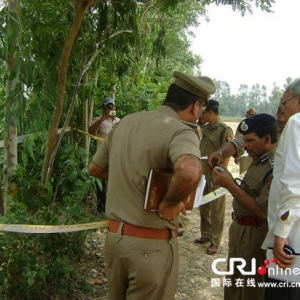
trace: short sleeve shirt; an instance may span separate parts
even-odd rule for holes
[[[234,157],[238,157],[242,156],[245,151],[244,147],[243,146],[243,135],[241,134],[237,134],[235,138],[231,141],[230,142],[235,146],[236,150],[236,155],[235,153]]]
[[[109,118],[103,121],[100,125],[98,129],[95,133],[96,136],[101,138],[104,139],[108,134],[110,132],[114,125],[120,121],[120,119],[114,116],[113,119]],[[101,119],[102,116],[99,116],[94,119],[91,124],[92,125],[96,122]],[[97,147],[99,147],[101,143],[101,141],[97,141]]]
[[[274,153],[275,155],[276,147],[270,151],[259,158],[255,159],[249,167],[244,178],[240,185],[242,189],[250,195],[254,197],[257,204],[267,213],[268,207],[268,199],[269,191],[273,175]],[[237,200],[233,199],[233,205],[234,211],[241,215],[252,216],[253,214],[249,211],[241,204]]]
[[[171,221],[167,221],[160,218],[157,213],[149,212],[144,210],[144,201],[148,177],[152,168],[172,168],[177,159],[183,155],[192,155],[200,159],[199,140],[199,136],[196,131],[182,122],[176,112],[172,109],[166,106],[162,106],[154,111],[136,113],[124,117],[113,129],[109,134],[107,139],[101,145],[92,160],[102,168],[109,168],[108,189],[106,208],[106,214],[109,219],[120,220],[138,226],[153,228],[170,228],[175,229],[178,225],[178,220]]]
[[[213,126],[206,124],[202,129],[202,136],[200,144],[200,151],[202,156],[209,156],[213,152],[219,149],[225,143],[232,140],[234,135],[232,129],[224,123],[218,122]],[[202,164],[203,174],[205,175],[207,183],[205,193],[209,193],[211,191],[215,189],[211,187],[210,183],[212,180],[211,171],[208,169],[206,160],[202,160]]]

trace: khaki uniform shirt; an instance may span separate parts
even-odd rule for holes
[[[276,147],[270,151],[259,158],[255,159],[249,167],[245,176],[240,186],[242,189],[255,198],[256,203],[267,213],[268,205],[268,196],[271,182],[273,175],[274,153],[275,155]],[[240,204],[237,200],[233,199],[233,208],[235,212],[239,215],[249,216],[253,216],[253,214],[247,210],[244,206]]]
[[[241,133],[240,135],[236,135],[236,137],[231,141],[230,142],[235,146],[236,150],[236,155],[235,153],[234,157],[238,157],[242,156],[245,151],[244,147],[243,146],[243,136]]]
[[[228,141],[232,140],[234,135],[232,129],[224,123],[218,121],[212,128],[209,123],[205,125],[202,129],[202,136],[200,144],[200,151],[202,156],[207,156],[219,149],[222,145]],[[202,160],[203,175],[204,174],[207,182],[205,194],[215,189],[210,188],[211,186],[212,176],[210,171],[207,166],[207,160]]]
[[[108,218],[125,222],[138,226],[161,229],[166,228],[174,229],[178,227],[178,220],[170,221],[163,220],[154,212],[149,212],[144,210],[144,201],[146,190],[147,182],[151,168],[172,168],[176,161],[180,156],[189,154],[198,157],[200,160],[198,125],[193,129],[181,121],[177,113],[169,107],[165,106],[161,106],[157,110],[132,114],[125,117],[114,127],[100,147],[93,158],[93,162],[103,168],[109,168],[108,188],[106,208],[106,214]]]

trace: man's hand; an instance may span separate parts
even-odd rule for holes
[[[106,120],[110,118],[109,112],[110,114],[110,110],[111,111],[109,107],[106,107],[104,113],[101,118],[103,123],[104,120]]]
[[[108,179],[108,169],[104,169],[100,167],[92,161],[91,161],[88,167],[88,173],[90,176],[99,178],[107,181]]]
[[[220,166],[222,162],[224,166],[225,165],[227,164],[224,161],[224,159],[228,159],[232,156],[236,154],[236,149],[233,143],[229,142],[228,142],[224,144],[223,144],[221,148],[215,152],[211,153],[208,157],[207,165],[211,170],[215,165]]]
[[[186,215],[186,212],[185,205],[181,202],[175,205],[167,203],[163,201],[162,201],[159,206],[158,211],[158,215],[163,219],[170,221],[176,219],[180,213],[181,211],[183,215]]]
[[[217,151],[212,153],[208,156],[207,162],[207,166],[211,169],[213,169],[213,167],[217,165],[217,166],[221,165],[223,159],[222,154],[222,152],[221,151]]]
[[[236,158],[238,157],[234,158],[234,160],[235,164],[239,165],[240,163],[240,158]]]
[[[213,178],[216,185],[216,186],[220,186],[226,188],[233,184],[235,184],[234,181],[234,180],[230,172],[226,169],[224,169],[224,172],[221,172],[219,171],[215,168],[213,168],[212,173]]]
[[[294,259],[294,255],[290,255],[285,253],[283,250],[284,245],[288,245],[288,239],[286,238],[282,238],[278,236],[275,236],[275,242],[273,250],[274,257],[276,258],[277,262],[277,264],[282,268],[284,269],[289,268]]]

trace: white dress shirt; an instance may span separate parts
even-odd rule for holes
[[[297,113],[289,119],[283,131],[275,156],[274,170],[273,174],[274,176],[269,194],[268,209],[268,221],[269,231],[265,240],[262,246],[263,250],[274,246],[275,239],[275,235],[280,237],[289,239],[289,243],[298,253],[300,250],[300,113]],[[289,212],[288,218],[282,221],[281,216],[287,212]]]

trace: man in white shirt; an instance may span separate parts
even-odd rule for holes
[[[115,101],[111,98],[105,98],[103,101],[102,110],[103,108],[103,113],[102,115],[95,118],[92,122],[92,123],[88,129],[88,132],[91,134],[101,138],[102,139],[104,139],[108,134],[114,125],[120,121],[120,119],[116,116],[115,105]],[[101,143],[101,141],[97,141],[97,149]]]
[[[117,117],[116,118],[115,101],[111,98],[104,98],[102,107],[103,111],[102,115],[95,118],[88,129],[89,134],[94,135],[102,139],[103,140],[97,140],[97,150],[103,141],[116,123],[117,123],[121,120]],[[103,180],[100,182],[96,180],[95,185],[95,189],[97,200],[97,211],[101,213],[105,211],[106,200],[107,188],[107,181]]]
[[[283,250],[284,245],[289,245],[293,247],[298,254],[300,251],[300,178],[299,174],[300,164],[300,140],[298,136],[300,131],[300,79],[297,79],[287,87],[281,99],[280,104],[285,117],[288,121],[283,131],[275,156],[275,160],[273,176],[274,176],[269,195],[268,220],[269,232],[262,246],[263,250],[269,247],[273,248],[273,254],[277,264],[283,268],[290,267],[294,259],[294,255],[286,254]],[[289,287],[283,288],[278,286],[277,288],[269,288],[265,290],[265,299],[300,299],[300,289]],[[280,281],[269,279],[270,281]]]

